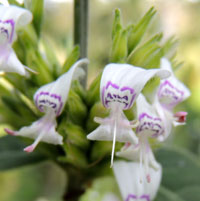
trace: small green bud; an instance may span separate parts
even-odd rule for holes
[[[86,138],[86,134],[82,128],[81,127],[68,122],[67,122],[65,127],[65,131],[67,136],[66,140],[70,142],[70,144],[77,145],[75,146],[82,148],[80,149],[84,149],[88,147],[89,143],[89,142]]]
[[[66,156],[59,157],[58,159],[60,162],[69,163],[79,168],[86,168],[87,166],[87,161],[86,156],[83,152],[83,151],[74,146],[69,143],[68,144],[64,144],[63,146],[65,153],[66,151]]]
[[[80,55],[80,48],[77,44],[77,46],[75,46],[65,61],[62,67],[62,73],[63,73],[67,72],[70,68],[78,59]]]
[[[94,104],[95,102],[99,101],[100,97],[99,98],[100,94],[100,81],[102,73],[100,73],[94,80],[90,86],[88,91],[87,92],[86,101],[88,106],[90,106]]]
[[[68,97],[67,103],[68,115],[69,117],[75,124],[82,125],[85,118],[86,118],[87,114],[87,108],[83,102],[80,97],[75,91],[71,90],[70,91]]]
[[[94,123],[94,117],[100,117],[104,118],[104,117],[108,116],[109,113],[107,109],[103,106],[101,102],[98,102],[94,104],[89,113],[89,117],[87,123],[87,131],[90,132],[96,128],[99,124],[98,125],[95,121]]]

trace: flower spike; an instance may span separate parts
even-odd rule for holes
[[[111,63],[106,66],[103,72],[100,85],[100,95],[102,103],[106,108],[110,109],[110,116],[104,119],[98,118],[93,119],[97,122],[101,124],[99,127],[87,136],[88,139],[93,140],[113,141],[112,153],[111,160],[111,167],[113,163],[115,144],[116,141],[123,142],[130,142],[133,144],[138,144],[138,139],[132,129],[132,128],[137,126],[137,122],[129,122],[125,116],[122,110],[126,110],[132,107],[139,94],[145,85],[149,80],[155,76],[158,76],[162,79],[166,78],[170,75],[169,71],[165,70],[155,69],[147,70],[127,64],[117,64]]]
[[[56,117],[60,115],[62,111],[67,100],[68,95],[72,81],[72,80],[84,75],[84,71],[79,67],[84,64],[88,63],[88,59],[81,59],[72,66],[69,71],[65,73],[61,76],[55,81],[45,85],[39,88],[36,92],[34,96],[34,100],[37,107],[40,111],[44,113],[44,116],[37,121],[33,122],[30,126],[23,127],[18,131],[12,131],[6,128],[5,130],[8,134],[18,136],[23,136],[31,138],[35,140],[33,144],[25,148],[24,151],[28,152],[32,152],[41,140],[42,141],[47,143],[56,144],[62,144],[62,136],[58,133],[57,133],[55,129],[57,125],[56,121]]]
[[[0,71],[7,72],[14,72],[24,76],[26,73],[25,69],[29,69],[29,68],[25,66],[20,62],[12,48],[12,44],[16,39],[17,38],[16,33],[17,30],[25,26],[32,21],[32,14],[29,10],[19,7],[11,5],[0,5]]]

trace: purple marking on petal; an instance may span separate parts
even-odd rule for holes
[[[184,95],[184,91],[179,90],[179,89],[172,84],[169,80],[167,80],[165,81],[161,84],[159,89],[158,94],[159,99],[165,98],[167,97],[172,99],[171,102],[166,104],[167,103],[162,103],[162,106],[163,104],[166,108],[170,108],[169,109],[173,107],[183,100]]]
[[[148,195],[144,195],[140,196],[140,199],[145,199],[146,201],[150,201],[150,196]]]
[[[129,194],[126,199],[125,201],[131,201],[131,199],[137,199],[137,196],[133,194]]]
[[[161,119],[157,117],[153,117],[146,113],[142,113],[139,117],[140,125],[136,128],[136,132],[139,133],[145,130],[148,130],[154,133],[150,136],[152,137],[155,138],[153,137],[158,137],[158,136],[163,134],[164,133],[164,129],[161,123],[162,123],[162,120]],[[143,119],[146,117],[148,119]]]
[[[107,90],[110,85],[114,88],[117,89],[119,89],[119,86],[115,84],[110,81],[108,81],[106,87]]]
[[[63,104],[62,99],[60,95],[54,94],[48,93],[50,92],[41,91],[40,93],[36,95],[35,102],[36,105],[38,109],[42,112],[44,112],[44,106],[51,107],[55,112],[58,117],[61,112]],[[58,103],[54,101],[57,100],[58,102]],[[41,99],[41,100],[38,99],[42,98]],[[43,96],[45,97],[42,97]]]
[[[131,93],[132,95],[134,93],[134,89],[126,86],[124,87],[123,87],[119,90],[122,91],[129,90]]]
[[[124,86],[120,88],[117,84],[115,84],[110,81],[108,81],[106,85],[106,86],[103,87],[101,98],[102,98],[102,102],[105,107],[109,107],[109,103],[112,102],[117,102],[121,104],[123,104],[123,108],[126,109],[130,108],[135,100],[136,94],[134,94],[134,89],[127,86]],[[111,89],[109,88],[110,86],[111,88]],[[114,88],[114,92],[113,90]],[[107,95],[106,93],[107,91]],[[125,92],[126,91],[128,92]],[[130,94],[127,94],[128,93]]]
[[[6,33],[9,44],[10,43],[14,42],[13,41],[14,31],[15,27],[15,23],[13,19],[9,19],[4,21],[0,20],[0,28],[1,26],[0,30],[1,32],[0,35],[3,31],[3,33]],[[2,28],[3,24],[9,24],[11,27],[11,32],[9,36],[9,30],[4,27],[3,26]]]

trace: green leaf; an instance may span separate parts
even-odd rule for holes
[[[141,40],[146,31],[147,28],[156,12],[154,8],[155,7],[150,8],[149,10],[138,23],[132,30],[129,35],[128,40],[128,51],[129,53],[133,51],[133,50],[138,44]]]
[[[163,172],[162,185],[173,191],[176,191],[188,186],[189,185],[200,185],[200,173],[199,175],[200,167],[200,163],[196,156],[188,151],[184,149],[178,148],[172,148],[166,147],[161,149],[160,149],[156,152],[156,156],[157,160],[161,163],[163,168]]]
[[[31,10],[33,14],[33,24],[35,29],[38,36],[40,36],[41,28],[43,17],[43,10],[44,0],[34,0],[30,3],[32,3],[31,6]]]
[[[26,145],[19,139],[15,137],[11,136],[7,136],[0,138],[0,162],[1,160],[0,166],[0,170],[5,170],[22,166],[39,162],[45,160],[45,157],[42,155],[36,152],[36,151],[32,153],[27,153],[23,152],[23,150]]]
[[[158,192],[158,195],[157,195],[155,200],[153,201],[192,201],[190,200],[185,200],[184,198],[184,200],[175,193],[169,190],[164,187],[161,186]]]
[[[179,196],[188,201],[196,201],[200,199],[200,185],[196,186],[190,186],[190,184],[188,184],[188,186],[184,188],[177,192],[179,195]]]

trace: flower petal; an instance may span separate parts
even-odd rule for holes
[[[114,125],[114,119],[111,114],[111,116],[110,117],[103,119],[99,120],[98,122],[99,124],[101,120],[101,124],[99,127],[89,134],[87,136],[88,139],[93,140],[108,141],[112,141],[114,132],[113,133]],[[117,126],[116,135],[116,141],[123,142],[130,142],[134,144],[138,144],[138,140],[129,123],[128,119],[127,119],[124,114],[118,121],[116,125]]]
[[[155,108],[151,105],[150,105],[142,94],[140,94],[137,99],[136,102],[137,110],[137,114],[139,121],[140,122],[136,132],[140,135],[145,135],[148,137],[157,137],[163,134],[164,132],[164,128],[162,119],[160,118],[156,112]]]
[[[5,131],[9,134],[17,136],[21,136],[28,137],[35,140],[33,144],[25,148],[24,150],[28,152],[32,152],[40,141],[57,145],[58,144],[62,144],[62,139],[63,139],[61,135],[55,131],[55,128],[57,125],[55,118],[56,117],[52,114],[49,113],[37,121],[34,122],[29,126],[22,127],[19,131],[10,131],[9,129],[5,129]]]
[[[122,147],[121,151],[116,153],[117,156],[133,161],[138,162],[140,161],[140,152],[142,151],[141,148],[140,144],[136,144],[138,145],[132,145],[128,146],[126,145],[123,147]],[[156,160],[152,151],[150,147],[149,146],[148,152],[145,154],[147,155],[149,164],[148,165],[155,170],[158,170],[160,167],[159,163]],[[144,163],[144,158],[142,162]]]
[[[173,115],[173,113],[171,111],[164,108],[162,106],[158,100],[158,98],[156,97],[153,104],[155,109],[156,109],[157,112],[159,117],[160,117],[163,123],[164,129],[164,133],[156,138],[160,141],[165,141],[163,140],[167,139],[171,132],[172,128],[172,124],[174,120]]]
[[[0,5],[0,20],[4,21],[5,20],[10,20],[10,19],[14,20],[15,24],[15,29],[18,29],[26,25],[31,22],[32,18],[32,13],[28,10],[14,5],[6,6]]]
[[[181,82],[177,79],[173,73],[172,68],[170,63],[166,58],[162,58],[161,61],[161,69],[164,69],[170,71],[172,75],[168,78],[162,81],[158,90],[158,94],[159,100],[162,105],[168,109],[172,109],[174,107],[179,103],[183,101],[189,97],[190,96],[190,92],[188,88]]]
[[[120,199],[113,193],[108,193],[103,197],[102,201],[120,201]]]
[[[139,163],[128,162],[122,161],[121,161],[114,162],[113,170],[122,196],[122,197],[124,201],[130,201],[134,200],[132,198],[137,199],[135,200],[142,199],[142,198],[147,201],[153,200],[155,197],[157,192],[160,185],[162,170],[161,165],[158,171],[151,169],[150,168],[150,172],[152,176],[152,182],[148,184],[146,180],[143,180],[142,184],[140,181],[140,176],[141,172],[140,171],[140,167]]]
[[[111,107],[110,103],[117,102],[124,110],[130,108],[145,85],[148,81],[150,79],[155,76],[159,76],[161,79],[166,78],[170,75],[169,71],[166,70],[154,69],[147,70],[127,64],[118,64],[112,63],[105,66],[101,79],[100,90],[100,94],[102,102],[105,107],[109,108]]]
[[[60,115],[67,99],[71,84],[72,80],[79,77],[79,76],[83,76],[84,74],[83,70],[81,68],[77,68],[84,64],[85,64],[89,63],[87,59],[82,59],[78,61],[70,68],[70,70],[69,71],[65,73],[61,76],[55,81],[45,85],[39,88],[36,92],[34,96],[34,100],[36,105],[41,112],[45,112],[50,109],[53,109],[57,116]]]

